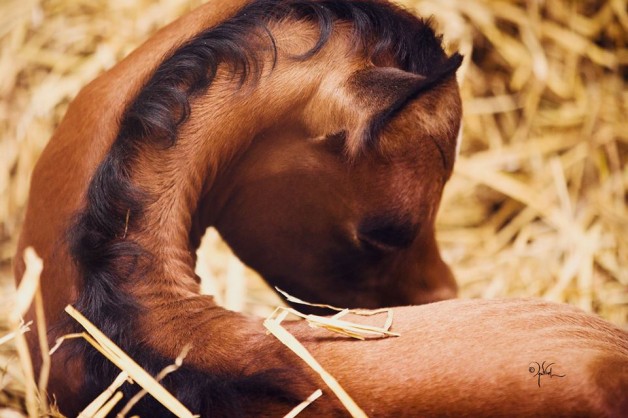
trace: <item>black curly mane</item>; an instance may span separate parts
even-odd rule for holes
[[[123,114],[119,132],[109,151],[97,169],[88,187],[86,205],[68,232],[71,254],[81,273],[83,288],[74,306],[149,371],[154,372],[169,362],[132,339],[136,320],[141,317],[142,306],[134,297],[121,291],[121,285],[132,278],[136,279],[149,268],[151,255],[136,243],[126,238],[127,233],[141,231],[141,215],[149,196],[130,179],[141,147],[152,146],[164,149],[176,145],[178,129],[191,115],[190,102],[207,91],[216,76],[219,65],[228,65],[232,74],[242,82],[260,75],[269,52],[276,59],[274,38],[268,27],[268,23],[286,20],[308,22],[318,27],[320,36],[310,50],[294,60],[310,60],[328,41],[337,22],[351,23],[356,51],[370,58],[375,64],[392,56],[400,69],[427,77],[433,84],[456,69],[461,59],[459,55],[448,58],[429,23],[398,7],[380,1],[320,0],[254,0],[225,21],[198,34],[163,60]],[[301,394],[290,393],[289,385],[277,386],[279,371],[255,376],[210,376],[191,369],[182,368],[165,383],[169,389],[192,408],[194,413],[229,415],[240,415],[240,399],[252,399],[256,396],[271,396],[298,404]],[[77,354],[84,356],[87,371],[86,392],[97,394],[113,380],[119,370],[86,344],[76,343]],[[145,400],[135,412],[143,416],[162,416],[166,412],[150,400]]]

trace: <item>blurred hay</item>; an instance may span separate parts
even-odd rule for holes
[[[438,238],[445,257],[453,268],[465,297],[535,296],[570,303],[597,313],[622,326],[628,325],[628,217],[626,206],[628,182],[628,90],[628,17],[626,0],[499,0],[404,0],[404,4],[424,15],[433,15],[451,50],[460,50],[467,58],[459,74],[465,109],[463,150],[445,194],[438,222]],[[105,2],[82,0],[5,0],[0,3],[0,227],[0,306],[12,305],[15,292],[10,266],[28,192],[29,176],[37,158],[72,99],[81,87],[123,57],[154,31],[201,2],[194,0],[113,0]],[[204,286],[229,307],[267,316],[279,301],[255,275],[236,261],[214,231],[205,238],[198,268],[205,280]],[[0,404],[24,410],[24,379],[16,363],[15,349],[9,343],[0,345]],[[8,313],[0,312],[0,336],[8,333]]]
[[[573,304],[625,326],[628,322],[628,218],[626,208],[628,172],[625,166],[628,148],[628,93],[626,86],[628,53],[626,1],[512,1],[492,2],[453,0],[416,2],[421,13],[437,15],[447,36],[469,58],[462,82],[465,114],[462,150],[453,178],[446,190],[438,223],[439,241],[460,282],[463,295],[472,297],[537,296]]]

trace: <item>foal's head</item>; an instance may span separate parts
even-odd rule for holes
[[[395,28],[380,30],[378,42],[385,44],[381,37],[389,36],[400,44],[389,43],[388,49],[346,66],[339,63],[324,76],[318,93],[304,108],[302,121],[289,120],[265,131],[252,142],[252,146],[233,160],[199,208],[211,212],[207,217],[242,260],[256,270],[271,284],[307,300],[351,307],[373,307],[424,303],[455,297],[457,287],[451,271],[442,260],[435,240],[434,223],[444,185],[452,171],[461,116],[461,105],[454,73],[461,61],[459,54],[447,58],[429,25],[412,17],[415,30],[406,37],[395,32]],[[351,36],[365,36],[354,29]],[[412,39],[420,31],[423,39]],[[365,42],[349,38],[347,42]]]

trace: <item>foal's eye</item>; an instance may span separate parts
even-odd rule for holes
[[[358,227],[357,235],[361,244],[365,249],[383,252],[390,252],[410,247],[414,240],[418,231],[418,224],[414,224],[409,221],[401,221],[397,219],[392,219],[388,217],[374,217],[365,219]]]
[[[346,145],[346,131],[342,131],[336,133],[325,136],[323,142],[325,149],[334,154],[340,154],[344,153]]]

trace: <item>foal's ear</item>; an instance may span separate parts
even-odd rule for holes
[[[352,155],[358,148],[374,146],[382,130],[391,118],[422,93],[430,89],[455,73],[462,61],[462,56],[456,53],[448,59],[438,68],[426,77],[391,67],[374,67],[360,70],[352,74],[347,81],[347,93],[351,98],[344,106],[350,105],[353,109],[344,109],[349,113],[356,124],[350,128],[348,142],[349,151]]]

